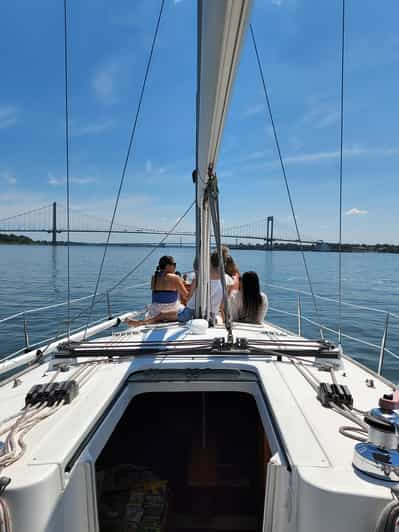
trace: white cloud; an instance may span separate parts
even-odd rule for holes
[[[353,208],[349,210],[344,213],[349,216],[354,215],[364,215],[369,213],[367,212],[369,211],[356,208]]]
[[[4,173],[0,173],[0,176],[3,181],[10,185],[15,185],[17,182],[17,178],[13,175],[8,172],[2,172]]]
[[[265,151],[255,151],[253,152],[248,154],[243,157],[244,162],[245,161],[248,161],[264,159],[266,155],[267,152]]]
[[[357,157],[357,156],[374,157],[386,157],[399,155],[399,148],[368,148],[357,146],[354,147],[345,149],[344,148],[343,153],[344,158]],[[326,160],[332,160],[340,158],[340,150],[335,151],[330,151],[310,153],[305,153],[291,156],[283,157],[285,163],[308,163]],[[273,166],[277,164],[276,162],[271,162],[266,164]]]
[[[70,179],[72,183],[76,184],[83,185],[94,183],[97,181],[95,178],[91,177],[71,177]]]
[[[72,136],[84,136],[100,134],[113,128],[115,122],[111,120],[105,120],[107,121],[93,123],[82,126],[76,126],[72,127]]]
[[[301,150],[303,148],[304,144],[303,140],[295,136],[291,136],[289,140],[290,145],[293,150],[293,151],[297,152]]]
[[[316,103],[312,102],[312,108],[308,111],[307,111],[303,117],[303,123],[311,127],[318,129],[325,128],[336,124],[339,122],[340,114],[339,110],[336,105],[330,102],[322,101],[323,102],[317,101]]]
[[[57,186],[64,185],[65,183],[65,179],[60,179],[53,177],[49,177],[48,182],[49,185],[53,186]]]
[[[265,105],[263,104],[256,104],[251,106],[250,106],[244,111],[243,116],[246,117],[253,116],[258,114],[264,111],[265,107]]]
[[[81,185],[91,184],[96,182],[96,179],[92,177],[83,177],[71,176],[70,179],[70,183]],[[51,174],[49,174],[48,184],[52,186],[62,186],[66,184],[66,178],[57,178],[55,177]]]
[[[92,80],[92,86],[97,97],[100,102],[106,104],[112,104],[117,102],[115,78],[120,68],[118,60],[113,59],[105,63],[97,69]]]
[[[17,123],[19,110],[16,106],[10,105],[6,105],[4,106],[0,106],[0,129],[2,129],[14,126]]]
[[[166,167],[162,166],[158,166],[151,161],[152,160],[147,160],[145,164],[145,174],[146,172],[148,178],[156,178],[166,173],[167,169]]]
[[[145,165],[145,169],[146,173],[151,173],[152,171],[152,164],[151,160],[147,160]]]
[[[338,111],[330,111],[323,115],[325,116],[319,116],[319,121],[315,124],[314,124],[316,128],[324,128],[338,123],[340,116],[340,112]]]

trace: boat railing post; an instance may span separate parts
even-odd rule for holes
[[[113,318],[111,304],[109,291],[107,289],[106,296],[107,308],[108,318],[109,320]]]
[[[301,299],[300,295],[298,295],[297,300],[297,312],[298,330],[298,335],[301,336],[302,334],[302,316]]]
[[[378,369],[377,372],[379,376],[380,374],[381,376],[383,367],[385,351],[386,343],[388,334],[389,316],[389,312],[387,312],[386,315],[383,335],[381,341],[380,352],[378,365]]]
[[[28,326],[26,316],[24,312],[23,317],[24,336],[25,342],[25,352],[27,352],[30,350],[29,337]]]

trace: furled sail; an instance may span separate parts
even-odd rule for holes
[[[196,230],[198,273],[196,305],[196,315],[207,318],[209,311],[209,259],[210,237],[210,218],[208,206],[204,196],[210,170],[215,168],[233,83],[252,2],[251,0],[198,0],[198,54],[197,99],[196,194]]]

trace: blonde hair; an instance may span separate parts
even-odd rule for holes
[[[224,267],[225,271],[228,275],[232,276],[239,272],[239,271],[233,259],[230,255],[229,255],[225,257],[224,262]]]

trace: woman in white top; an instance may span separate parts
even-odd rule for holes
[[[222,304],[223,294],[223,289],[220,275],[219,260],[218,253],[215,251],[211,253],[210,260],[210,313],[212,318],[216,320],[220,312]],[[194,278],[190,287],[190,293],[192,294],[188,302],[185,310],[177,316],[178,321],[187,321],[193,318],[195,306],[195,297],[196,279]],[[228,291],[233,282],[229,275],[225,274],[225,279],[227,291]]]
[[[260,291],[259,279],[257,273],[253,271],[249,271],[244,273],[241,278],[240,286],[240,290],[232,293],[231,300],[231,309],[233,321],[239,321],[259,324],[263,324],[268,307],[268,300],[266,295]]]

